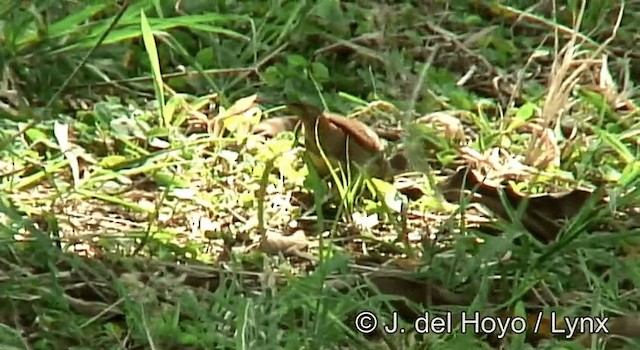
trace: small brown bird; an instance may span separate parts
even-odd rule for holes
[[[311,160],[321,176],[325,176],[330,173],[326,163],[321,154],[318,145],[322,148],[326,157],[333,166],[340,165],[346,170],[347,161],[351,162],[350,169],[356,169],[353,164],[359,165],[370,176],[383,179],[390,179],[392,175],[392,170],[388,160],[383,156],[384,146],[376,133],[362,122],[354,119],[350,119],[334,113],[325,113],[320,108],[297,102],[287,104],[288,111],[299,116],[304,126],[305,144]]]

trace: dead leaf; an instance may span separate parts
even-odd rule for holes
[[[532,130],[532,138],[529,144],[524,161],[525,164],[532,166],[538,169],[545,169],[551,165],[558,167],[560,164],[560,159],[561,151],[554,133],[552,129],[539,127]]]
[[[596,84],[584,86],[588,89],[601,94],[612,108],[617,111],[635,111],[636,107],[633,101],[630,97],[633,93],[631,88],[628,86],[620,89],[615,82],[608,68],[608,56],[603,54],[599,67],[599,71],[594,78]],[[626,82],[630,81],[627,77]]]
[[[441,131],[447,140],[458,142],[465,139],[464,127],[460,119],[446,112],[434,112],[417,119],[417,122],[427,124],[431,126],[435,129]]]
[[[284,235],[275,231],[268,231],[265,236],[264,240],[260,241],[259,249],[265,253],[274,255],[279,253],[288,254],[303,251],[308,248],[309,242],[306,237],[306,236],[302,230],[298,230],[291,235]]]
[[[577,215],[583,206],[594,193],[586,190],[578,189],[564,193],[538,195],[534,196],[525,196],[518,193],[509,186],[504,188],[488,185],[481,180],[474,170],[463,167],[441,184],[440,186],[446,200],[452,202],[458,202],[462,199],[464,191],[471,191],[470,201],[481,204],[498,216],[506,220],[510,220],[507,209],[501,204],[500,191],[504,191],[507,200],[512,208],[516,209],[521,205],[527,205],[520,223],[537,238],[546,243],[553,241],[557,236],[562,228],[561,220],[568,220]]]
[[[272,138],[280,133],[294,130],[299,121],[299,118],[295,116],[286,116],[282,117],[278,117],[266,119],[255,125],[252,131],[255,134],[263,136],[267,138]]]
[[[379,224],[378,214],[374,213],[375,214],[367,215],[366,213],[354,212],[352,216],[354,224],[361,230],[370,230]]]
[[[485,177],[485,182],[497,179],[500,181],[507,180],[517,180],[521,179],[525,176],[537,172],[537,170],[521,163],[516,157],[504,149],[495,147],[487,150],[482,154],[472,148],[466,147],[461,147],[458,152],[463,161],[463,163],[469,165],[472,169],[480,171]]]
[[[250,96],[239,99],[228,109],[224,110],[224,108],[221,112],[217,117],[221,119],[225,118],[229,116],[237,115],[245,112],[254,107],[257,101],[257,95],[255,94]]]

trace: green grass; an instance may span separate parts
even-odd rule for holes
[[[640,337],[638,242],[640,119],[634,105],[638,105],[639,58],[634,51],[640,7],[628,2],[618,25],[619,4],[600,1],[558,3],[556,17],[551,7],[534,7],[533,1],[467,2],[300,1],[218,2],[130,1],[126,8],[100,2],[17,2],[0,9],[0,139],[0,301],[0,344],[6,349],[453,349],[461,347],[525,349],[636,348]],[[402,186],[378,181],[344,182],[339,173],[329,186],[303,160],[304,149],[292,129],[265,140],[251,131],[263,119],[284,115],[280,108],[291,100],[315,101],[335,112],[354,115],[380,130],[403,129],[404,138],[387,142],[389,156],[403,149],[412,170],[395,177],[423,195],[413,201]],[[503,339],[453,329],[446,333],[360,334],[354,324],[357,312],[371,311],[386,325],[397,311],[407,331],[418,315],[467,312],[523,318],[532,328],[541,312],[543,328],[538,334],[510,334]],[[558,317],[610,317],[613,331],[630,337],[563,336],[548,334],[552,311]],[[448,198],[446,182],[460,166],[474,168],[490,184],[502,183],[524,195],[494,190],[460,201]],[[562,212],[582,208],[547,244],[537,239],[533,227]],[[606,203],[595,203],[543,197],[579,187],[605,194]],[[516,196],[532,197],[529,210],[505,205]],[[414,120],[434,112],[446,112],[450,118],[431,114],[431,122],[417,125]],[[607,54],[608,71],[601,70],[602,55]]]

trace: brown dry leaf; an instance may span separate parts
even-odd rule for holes
[[[484,205],[495,214],[505,220],[510,220],[507,209],[503,206],[500,197],[501,189],[512,208],[517,209],[521,204],[526,206],[521,222],[535,237],[543,242],[548,243],[556,238],[562,227],[561,221],[570,219],[578,213],[586,202],[595,193],[585,190],[577,189],[566,193],[550,194],[531,196],[525,196],[518,193],[511,187],[502,188],[488,185],[480,180],[478,175],[473,170],[463,167],[440,185],[446,200],[452,202],[459,202],[465,190],[474,192],[469,201]]]
[[[497,179],[501,181],[505,179],[519,179],[535,170],[523,164],[507,151],[500,148],[493,148],[489,149],[483,154],[469,147],[463,147],[458,151],[461,157],[472,169],[480,171],[486,177],[485,181],[490,180]]]
[[[532,137],[525,155],[524,163],[539,169],[545,169],[551,165],[558,167],[560,164],[561,151],[554,133],[552,129],[548,128],[538,127],[532,129]]]
[[[281,253],[286,254],[303,251],[308,248],[309,242],[306,237],[306,236],[302,230],[298,230],[291,235],[287,236],[275,231],[268,231],[265,236],[264,240],[260,241],[259,249],[268,254],[277,254]]]
[[[282,132],[293,131],[298,123],[299,122],[299,118],[295,116],[286,116],[280,117],[266,119],[255,125],[253,129],[253,133],[268,138],[272,138]]]
[[[501,167],[501,163],[496,163],[495,160],[494,154],[492,151],[489,155],[483,154],[472,148],[468,147],[462,147],[459,151],[460,155],[467,165],[474,169],[480,170],[484,173],[489,173],[493,172]]]
[[[457,142],[464,140],[465,136],[464,127],[460,119],[446,112],[434,112],[417,119],[417,122],[431,125],[435,129],[441,131],[444,135],[446,139]]]
[[[630,97],[632,93],[631,88],[625,87],[623,83],[623,89],[619,89],[610,72],[608,66],[608,56],[603,54],[599,67],[599,72],[594,76],[595,84],[591,86],[586,86],[586,88],[599,93],[603,95],[610,106],[617,111],[625,110],[630,111],[634,111],[636,107]]]

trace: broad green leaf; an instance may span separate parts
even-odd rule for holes
[[[180,188],[186,188],[190,185],[188,182],[182,179],[177,175],[169,172],[163,171],[159,171],[153,174],[153,179],[158,185],[163,187]]]
[[[532,103],[527,102],[519,108],[518,109],[516,113],[516,117],[525,120],[525,121],[531,118],[534,114],[536,107],[536,105]]]
[[[313,62],[311,66],[311,69],[313,77],[319,82],[326,82],[330,80],[330,78],[329,71],[327,67],[321,63],[317,62]]]
[[[289,65],[296,67],[305,67],[308,65],[308,61],[302,56],[297,54],[287,55],[287,61]]]
[[[120,155],[109,155],[111,156],[107,156],[100,160],[99,165],[103,168],[111,168],[116,166],[127,161],[127,157]]]

